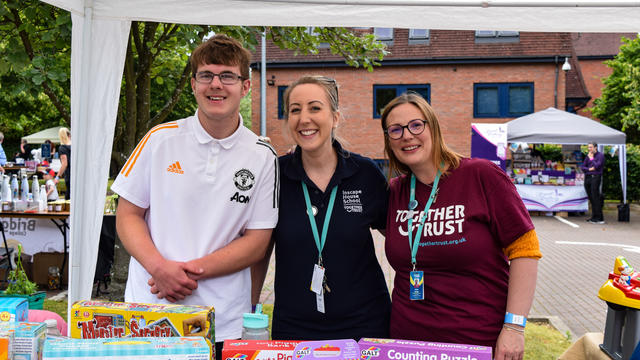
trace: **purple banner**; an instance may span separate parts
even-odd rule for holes
[[[471,149],[471,157],[487,159],[493,162],[499,166],[504,170],[506,170],[505,157],[507,137],[506,134],[506,124],[472,124]]]

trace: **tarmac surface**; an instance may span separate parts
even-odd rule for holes
[[[597,295],[599,288],[606,282],[608,275],[612,270],[616,256],[624,255],[631,265],[640,271],[640,206],[632,204],[630,222],[617,222],[617,208],[608,207],[604,209],[605,224],[599,225],[587,223],[588,215],[564,217],[552,216],[532,216],[543,256],[539,263],[536,293],[529,317],[547,319],[564,334],[569,332],[573,341],[588,332],[604,332],[607,306]],[[388,263],[384,254],[384,237],[377,232],[374,232],[376,251],[390,290],[393,286],[394,271]],[[273,280],[275,265],[272,257],[264,287],[261,296],[261,302],[269,304],[274,302]]]

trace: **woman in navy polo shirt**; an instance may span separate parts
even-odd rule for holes
[[[372,160],[344,150],[334,134],[340,118],[338,106],[338,90],[335,80],[322,76],[305,76],[292,83],[284,94],[287,129],[298,146],[294,153],[280,157],[279,162],[281,174],[279,220],[271,238],[275,244],[275,299],[272,328],[272,339],[296,339],[313,340],[388,336],[390,299],[383,273],[376,258],[371,229],[385,229],[388,195],[386,179]],[[257,303],[266,270],[268,255],[259,272],[258,283],[254,283],[253,300]]]
[[[391,180],[385,248],[387,257],[395,272],[389,335],[393,338],[491,346],[495,349],[495,360],[522,359],[524,348],[524,326],[533,298],[536,283],[537,261],[541,256],[533,224],[515,188],[503,170],[487,160],[464,158],[451,150],[444,144],[435,112],[422,96],[410,92],[395,98],[386,106],[381,118],[386,152],[389,157],[390,168],[402,175]]]

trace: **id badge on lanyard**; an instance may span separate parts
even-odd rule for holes
[[[429,198],[424,210],[423,215],[419,220],[420,224],[418,227],[415,239],[412,239],[413,235],[412,229],[413,225],[413,214],[418,205],[418,203],[415,198],[415,175],[411,174],[410,200],[408,205],[411,216],[409,217],[408,224],[408,235],[411,254],[412,271],[409,272],[409,296],[410,300],[424,300],[424,272],[416,269],[416,257],[419,246],[419,242],[426,218],[429,210],[438,192],[438,184],[441,174],[440,170],[438,170]]]
[[[316,294],[317,312],[325,313],[324,295],[325,291],[330,293],[325,274],[325,269],[322,262],[322,252],[326,239],[329,224],[337,191],[337,185],[332,188],[328,207],[326,212],[321,237],[318,233],[317,225],[315,220],[315,216],[306,185],[303,181],[302,186],[308,215],[314,238],[319,254],[318,263],[314,264],[314,268],[311,283],[310,290]]]

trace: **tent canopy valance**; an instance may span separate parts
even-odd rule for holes
[[[586,144],[590,142],[595,142],[599,144],[613,145],[626,144],[626,135],[622,132],[602,124],[589,118],[550,107],[544,110],[520,117],[507,123],[508,128],[507,135],[508,142],[546,143],[553,144]]]
[[[130,26],[133,20],[179,23],[223,25],[310,26],[352,26],[474,30],[478,29],[561,32],[635,32],[640,30],[640,2],[633,0],[587,0],[575,1],[551,0],[288,0],[41,0],[71,12],[72,22],[71,69],[71,131],[73,135],[72,182],[83,185],[72,187],[72,212],[70,218],[70,267],[69,306],[78,300],[90,298],[96,261],[103,208],[121,84]]]
[[[507,123],[507,141],[511,143],[517,142],[559,144],[584,144],[595,142],[600,145],[613,145],[618,147],[618,152],[620,168],[621,183],[623,195],[623,202],[626,203],[626,134],[602,124],[589,118],[550,107],[545,110],[517,118]]]
[[[49,128],[29,135],[21,138],[27,140],[27,144],[41,144],[48,140],[58,145],[60,142],[58,133],[61,126],[57,126],[55,127]]]

